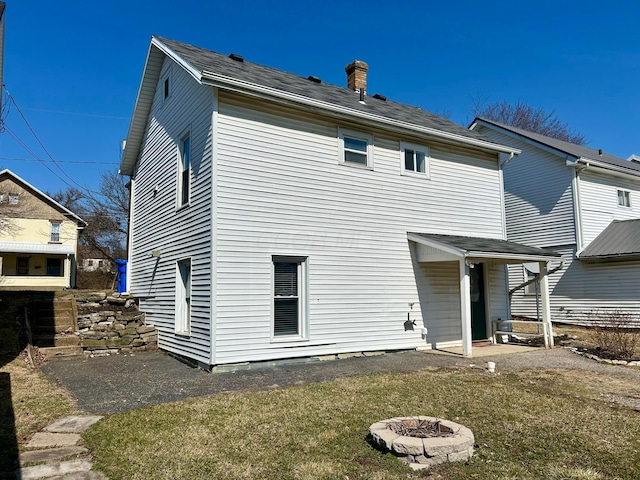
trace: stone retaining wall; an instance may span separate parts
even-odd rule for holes
[[[77,304],[77,325],[82,349],[87,353],[94,355],[106,355],[114,353],[153,349],[157,347],[157,332],[155,326],[146,324],[144,313],[139,311],[135,299],[126,294],[98,292],[91,292],[87,293],[75,293],[74,297]]]

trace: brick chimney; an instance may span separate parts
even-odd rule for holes
[[[364,62],[359,60],[355,60],[344,68],[347,75],[347,87],[352,90],[361,91],[359,90],[366,91],[366,78],[368,69],[368,65]]]

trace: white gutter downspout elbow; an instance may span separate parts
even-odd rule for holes
[[[500,166],[502,169],[514,158],[515,154],[516,153],[512,151],[507,159],[500,164]]]

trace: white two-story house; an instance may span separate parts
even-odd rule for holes
[[[490,320],[509,317],[506,263],[537,262],[544,269],[553,256],[540,249],[506,241],[500,157],[518,153],[517,149],[495,142],[416,107],[397,103],[366,91],[367,64],[358,60],[347,66],[347,88],[330,85],[313,76],[300,76],[256,64],[236,54],[225,55],[160,37],[152,38],[120,169],[131,178],[129,285],[150,321],[158,327],[160,347],[206,366],[242,362],[354,352],[462,345],[466,355],[472,354],[472,339],[486,339],[491,335]]]
[[[480,133],[496,142],[504,142],[521,150],[521,154],[507,163],[504,169],[505,208],[508,239],[553,251],[562,255],[563,267],[549,276],[551,296],[551,316],[553,321],[579,323],[588,322],[603,313],[620,312],[634,316],[640,323],[640,163],[616,157],[605,152],[565,142],[477,117],[471,127],[472,131]],[[513,292],[512,314],[533,317],[538,314],[535,283]],[[514,289],[537,274],[537,265],[510,266],[510,288]]]

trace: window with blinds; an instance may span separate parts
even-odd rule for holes
[[[273,337],[292,336],[303,337],[306,329],[305,299],[306,285],[306,258],[273,257]]]

